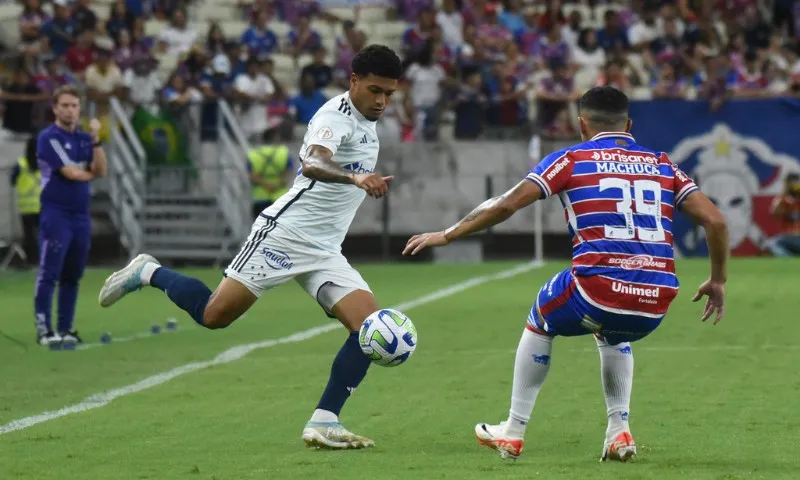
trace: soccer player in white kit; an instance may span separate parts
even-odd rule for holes
[[[390,48],[371,44],[354,57],[349,91],[330,100],[316,113],[309,124],[299,156],[302,161],[301,171],[290,190],[260,214],[241,250],[225,271],[225,276],[213,294],[204,283],[163,267],[150,255],[140,255],[124,268],[109,277],[99,295],[99,303],[105,308],[147,284],[161,290],[179,307],[191,315],[198,324],[209,329],[225,328],[246,312],[266,290],[294,278],[319,303],[329,316],[337,318],[349,331],[349,335],[333,362],[329,380],[316,409],[303,431],[302,438],[308,447],[335,449],[363,448],[375,445],[372,440],[348,431],[339,423],[338,416],[346,400],[365,377],[370,362],[360,349],[357,334],[365,318],[380,308],[367,284],[341,253],[341,244],[358,209],[367,194],[377,199],[386,194],[392,178],[374,174],[379,148],[376,123],[384,111],[402,73],[401,61]]]

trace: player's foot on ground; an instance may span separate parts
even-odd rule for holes
[[[302,439],[307,447],[311,448],[339,450],[340,449],[360,449],[374,446],[374,441],[368,438],[353,433],[349,431],[337,422],[308,422],[303,430]]]
[[[76,330],[72,330],[61,334],[60,335],[62,343],[67,344],[67,343],[72,344],[79,344],[83,343],[83,341]]]
[[[625,462],[632,458],[636,453],[636,448],[634,440],[630,432],[624,431],[608,436],[605,441],[601,461],[616,461]]]
[[[143,285],[141,276],[143,268],[149,263],[160,265],[158,261],[152,256],[145,254],[140,254],[130,262],[127,266],[108,277],[99,295],[98,300],[102,307],[108,307],[112,305],[128,294],[139,290]]]
[[[477,439],[480,444],[498,451],[501,457],[515,460],[520,456],[524,448],[524,439],[507,437],[504,433],[504,424],[492,425],[484,423],[480,423],[475,426],[475,434]]]
[[[39,334],[37,338],[37,342],[39,345],[46,346],[60,344],[62,340],[59,335],[51,331],[47,331]]]

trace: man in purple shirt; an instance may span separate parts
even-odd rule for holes
[[[95,118],[90,125],[91,134],[77,130],[80,114],[80,102],[77,89],[71,85],[57,88],[53,96],[54,123],[40,132],[37,141],[37,159],[42,175],[40,226],[40,270],[37,278],[34,302],[38,343],[42,345],[62,345],[69,348],[82,341],[73,326],[79,283],[87,263],[91,237],[91,224],[89,211],[90,181],[106,174],[106,157],[98,139],[100,124]],[[57,332],[53,331],[51,316],[53,295],[57,283],[59,287]]]

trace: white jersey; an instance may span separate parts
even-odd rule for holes
[[[306,177],[300,171],[290,190],[262,212],[262,216],[273,219],[278,226],[325,250],[338,252],[355,215],[366,195],[365,191],[353,185],[317,182]],[[318,110],[309,123],[299,155],[301,161],[305,158],[308,148],[313,145],[319,145],[333,152],[333,160],[346,169],[361,173],[373,172],[377,163],[379,144],[375,122],[368,120],[352,105],[349,92],[336,96],[327,102]]]

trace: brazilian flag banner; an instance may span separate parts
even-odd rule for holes
[[[162,110],[156,115],[141,106],[136,109],[131,119],[132,126],[140,139],[147,155],[148,165],[153,166],[190,166],[190,161],[187,149],[187,142],[185,134],[181,131],[178,121],[166,111]]]

